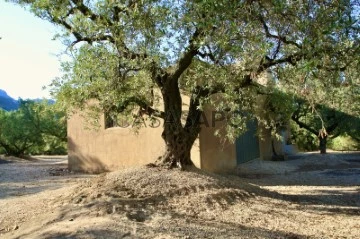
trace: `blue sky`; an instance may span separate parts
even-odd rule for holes
[[[49,97],[48,91],[41,88],[50,84],[52,79],[61,75],[60,70],[60,63],[58,55],[65,49],[59,40],[55,41],[51,39],[56,33],[56,27],[50,23],[36,17],[19,6],[0,0],[0,37],[2,38],[0,41],[0,88],[6,91],[11,96],[15,98],[38,98]]]

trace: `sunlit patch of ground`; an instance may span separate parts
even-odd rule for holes
[[[360,178],[356,169],[360,168],[360,159],[358,154],[320,156],[316,154],[310,154],[299,158],[282,162],[273,162],[253,161],[241,166],[234,174],[222,176],[202,172],[194,169],[188,172],[141,167],[104,174],[98,176],[73,174],[66,170],[65,158],[45,159],[30,162],[21,160],[0,164],[0,238],[7,238],[360,238]]]

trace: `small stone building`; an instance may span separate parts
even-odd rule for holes
[[[85,129],[86,121],[80,114],[73,114],[68,121],[68,144],[69,168],[74,171],[95,172],[111,171],[123,168],[148,164],[154,162],[164,151],[164,142],[161,135],[163,129],[161,125],[154,127],[146,125],[136,135],[130,127],[112,127],[108,128],[105,121],[105,114],[99,118],[100,129]],[[277,141],[274,143],[268,130],[263,130],[262,141],[256,136],[257,124],[254,122],[248,124],[248,131],[237,139],[235,143],[224,142],[218,137],[214,136],[215,130],[221,128],[226,121],[221,121],[211,122],[212,116],[212,110],[205,110],[205,116],[208,120],[208,125],[203,127],[192,149],[191,156],[194,163],[197,167],[210,172],[225,172],[233,170],[240,164],[253,159],[258,158],[269,160],[273,157],[273,152],[275,149],[278,155],[284,154],[284,143]]]

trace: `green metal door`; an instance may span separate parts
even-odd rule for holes
[[[257,125],[257,121],[250,121],[252,122],[248,122],[247,127],[248,129],[244,134],[237,138],[236,143],[236,150],[237,164],[243,163],[256,158],[260,157],[259,144],[258,138],[256,134]]]

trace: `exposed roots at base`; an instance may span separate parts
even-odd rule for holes
[[[176,169],[185,170],[190,167],[193,167],[194,165],[191,160],[187,160],[175,159],[174,157],[170,157],[162,156],[163,157],[158,157],[158,158],[155,163],[151,163],[146,165],[148,167],[160,167],[170,169]],[[181,162],[184,161],[186,162]]]

